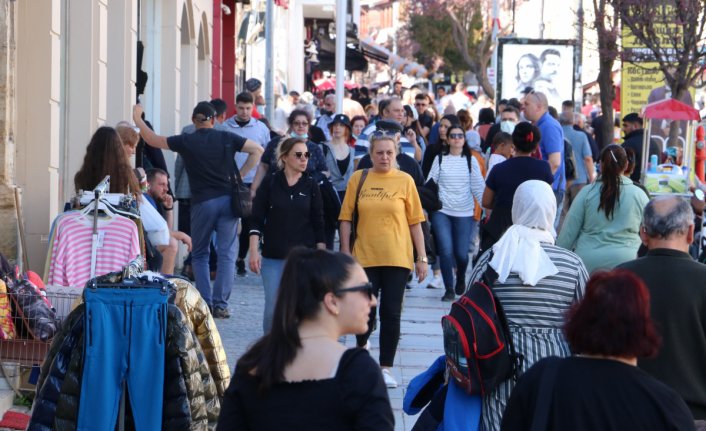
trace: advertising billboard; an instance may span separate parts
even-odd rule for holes
[[[498,61],[498,91],[499,99],[521,98],[523,89],[531,87],[536,91],[544,93],[547,97],[550,105],[560,110],[563,100],[573,100],[574,96],[575,46],[573,40],[542,40],[506,38],[499,40]]]

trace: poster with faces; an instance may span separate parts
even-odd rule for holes
[[[567,100],[573,100],[574,84],[574,48],[573,41],[563,41],[510,39],[506,40],[501,39],[498,54],[498,87],[499,99],[521,98],[523,89],[530,87],[535,91],[544,93],[547,97],[550,105],[560,111],[562,101]]]

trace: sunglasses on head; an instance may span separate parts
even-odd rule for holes
[[[294,156],[298,159],[303,159],[301,158],[309,159],[310,155],[310,153],[308,152],[293,152]]]
[[[454,139],[460,139],[464,138],[464,134],[460,133],[450,133],[449,136],[449,138]]]
[[[337,294],[348,292],[362,292],[366,293],[369,299],[372,299],[374,295],[374,289],[372,283],[368,282],[368,283],[362,285],[346,288],[340,289],[335,292]]]
[[[387,130],[376,130],[370,135],[373,137],[379,138],[383,137],[394,138],[399,132]]]

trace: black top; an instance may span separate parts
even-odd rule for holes
[[[418,118],[419,125],[422,127],[427,127],[431,129],[434,123],[434,121],[431,115],[427,113],[422,113]]]
[[[538,394],[550,367],[557,367],[551,396],[546,430],[600,431],[645,431],[694,430],[693,418],[684,402],[675,391],[636,367],[615,360],[571,357],[566,359],[550,358],[542,359],[526,372],[514,388],[504,413],[501,430],[505,431],[520,430],[525,431],[531,429],[532,420],[538,411]]]
[[[401,153],[396,156],[396,160],[399,166],[399,170],[408,174],[411,176],[416,186],[422,186],[425,181],[419,163],[414,159],[405,153]],[[372,164],[369,153],[359,160],[356,170],[367,169],[372,168]]]
[[[200,128],[193,133],[171,136],[167,138],[167,143],[170,149],[178,153],[182,156],[190,184],[192,205],[218,197],[230,194],[232,187],[229,181],[230,172],[226,162],[226,151],[225,146],[228,141],[232,142],[234,151],[241,151],[247,139],[235,134],[211,128]]]
[[[485,139],[482,140],[481,144],[481,148],[484,153],[491,147],[493,139],[496,134],[501,131],[500,123],[495,123],[489,128],[487,133]]]
[[[340,159],[336,159],[336,162],[338,166],[338,168],[341,173],[345,173],[347,171],[350,161],[350,152],[349,152],[344,159],[338,160]]]
[[[361,430],[380,431],[393,431],[394,419],[387,391],[379,367],[365,349],[350,349],[343,353],[335,377],[329,379],[279,383],[263,396],[258,395],[256,379],[248,373],[236,368],[233,378],[223,398],[217,431],[242,430],[265,431],[332,431]]]
[[[644,257],[624,263],[617,268],[631,270],[644,281],[650,292],[651,315],[662,338],[662,345],[656,357],[649,359],[639,359],[638,366],[654,377],[673,388],[683,397],[696,419],[706,419],[706,265],[696,262],[687,253],[670,249],[652,249]]]
[[[427,146],[424,152],[422,161],[421,166],[422,170],[423,178],[427,178],[431,169],[433,161],[441,152],[444,146],[440,143],[434,143]]]
[[[642,153],[644,134],[644,129],[638,129],[631,132],[626,135],[623,144],[624,149],[631,148],[635,153],[635,169],[630,177],[634,181],[640,181],[642,166]],[[658,157],[658,163],[659,163],[661,152],[659,145],[655,140],[651,139],[650,144],[649,155],[656,154]]]
[[[486,186],[492,190],[495,194],[494,209],[503,208],[512,208],[513,200],[516,189],[524,182],[530,180],[542,180],[552,185],[554,177],[548,162],[530,157],[514,157],[498,164],[494,166],[486,180]]]
[[[262,233],[262,256],[274,259],[284,259],[292,248],[298,246],[315,247],[317,243],[324,243],[323,206],[319,186],[310,174],[303,174],[296,184],[289,186],[283,171],[278,171],[265,177],[257,190],[250,219],[251,232],[256,231]]]

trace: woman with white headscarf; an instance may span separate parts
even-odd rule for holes
[[[504,309],[516,351],[524,356],[524,362],[520,373],[530,368],[534,363],[547,356],[569,357],[571,353],[562,331],[565,313],[574,302],[583,297],[588,274],[580,258],[574,253],[554,245],[556,233],[552,225],[556,214],[556,201],[550,185],[543,181],[531,180],[521,184],[514,195],[512,209],[513,224],[493,246],[480,257],[471,275],[471,283],[480,279],[489,265],[498,273],[498,281],[491,287]],[[484,396],[482,406],[482,430],[499,430],[504,410],[515,383],[514,379],[509,379]]]

